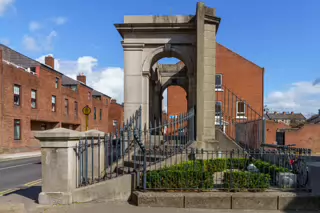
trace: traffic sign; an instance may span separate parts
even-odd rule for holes
[[[89,115],[91,113],[91,109],[87,104],[82,110],[83,114],[85,115]]]

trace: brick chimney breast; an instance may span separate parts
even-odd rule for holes
[[[77,80],[85,84],[86,84],[86,75],[85,77],[84,73],[80,73],[77,77]]]
[[[53,69],[54,69],[54,57],[50,56],[46,56],[45,59],[45,64]]]

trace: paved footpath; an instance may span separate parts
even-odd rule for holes
[[[0,162],[3,161],[15,159],[19,159],[28,158],[39,157],[41,156],[41,152],[39,151],[34,151],[30,152],[24,152],[18,153],[4,154],[0,154]]]
[[[133,206],[127,203],[123,202],[105,202],[95,202],[80,204],[75,204],[67,206],[43,207],[39,206],[34,210],[29,213],[86,213],[90,212],[99,213],[111,212],[124,213],[180,213],[285,213],[283,212],[292,213],[289,211],[268,211],[246,210],[223,210],[189,209],[165,208],[155,208],[141,207]],[[296,213],[299,211],[291,211]]]

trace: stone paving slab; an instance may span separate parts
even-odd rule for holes
[[[69,206],[63,206],[47,207],[39,206],[36,210],[27,213],[86,213],[90,212],[99,213],[111,212],[124,213],[129,213],[127,212],[134,213],[297,213],[301,212],[306,213],[315,213],[316,211],[311,212],[301,211],[287,211],[261,210],[263,211],[257,210],[222,210],[200,209],[173,208],[160,208],[140,207],[134,206],[124,202],[106,202],[100,201],[102,202],[95,202],[79,204],[73,204]]]

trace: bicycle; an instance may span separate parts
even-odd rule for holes
[[[278,164],[285,168],[289,169],[290,171],[296,175],[296,183],[297,188],[304,188],[307,186],[308,182],[308,169],[307,165],[302,157],[302,153],[304,149],[295,149],[299,152],[296,152],[294,156],[291,152],[295,150],[290,147],[292,147],[296,146],[295,144],[285,145],[279,145],[266,144],[262,145],[263,149],[265,147],[275,148],[278,152],[279,154],[283,154],[284,158],[279,158]]]
[[[303,159],[302,160],[301,155],[298,155],[298,157],[295,156],[293,159],[290,159],[290,163],[292,167],[292,171],[295,175],[296,173],[297,181],[297,188],[304,188],[307,186],[308,182],[308,169],[307,165]]]

